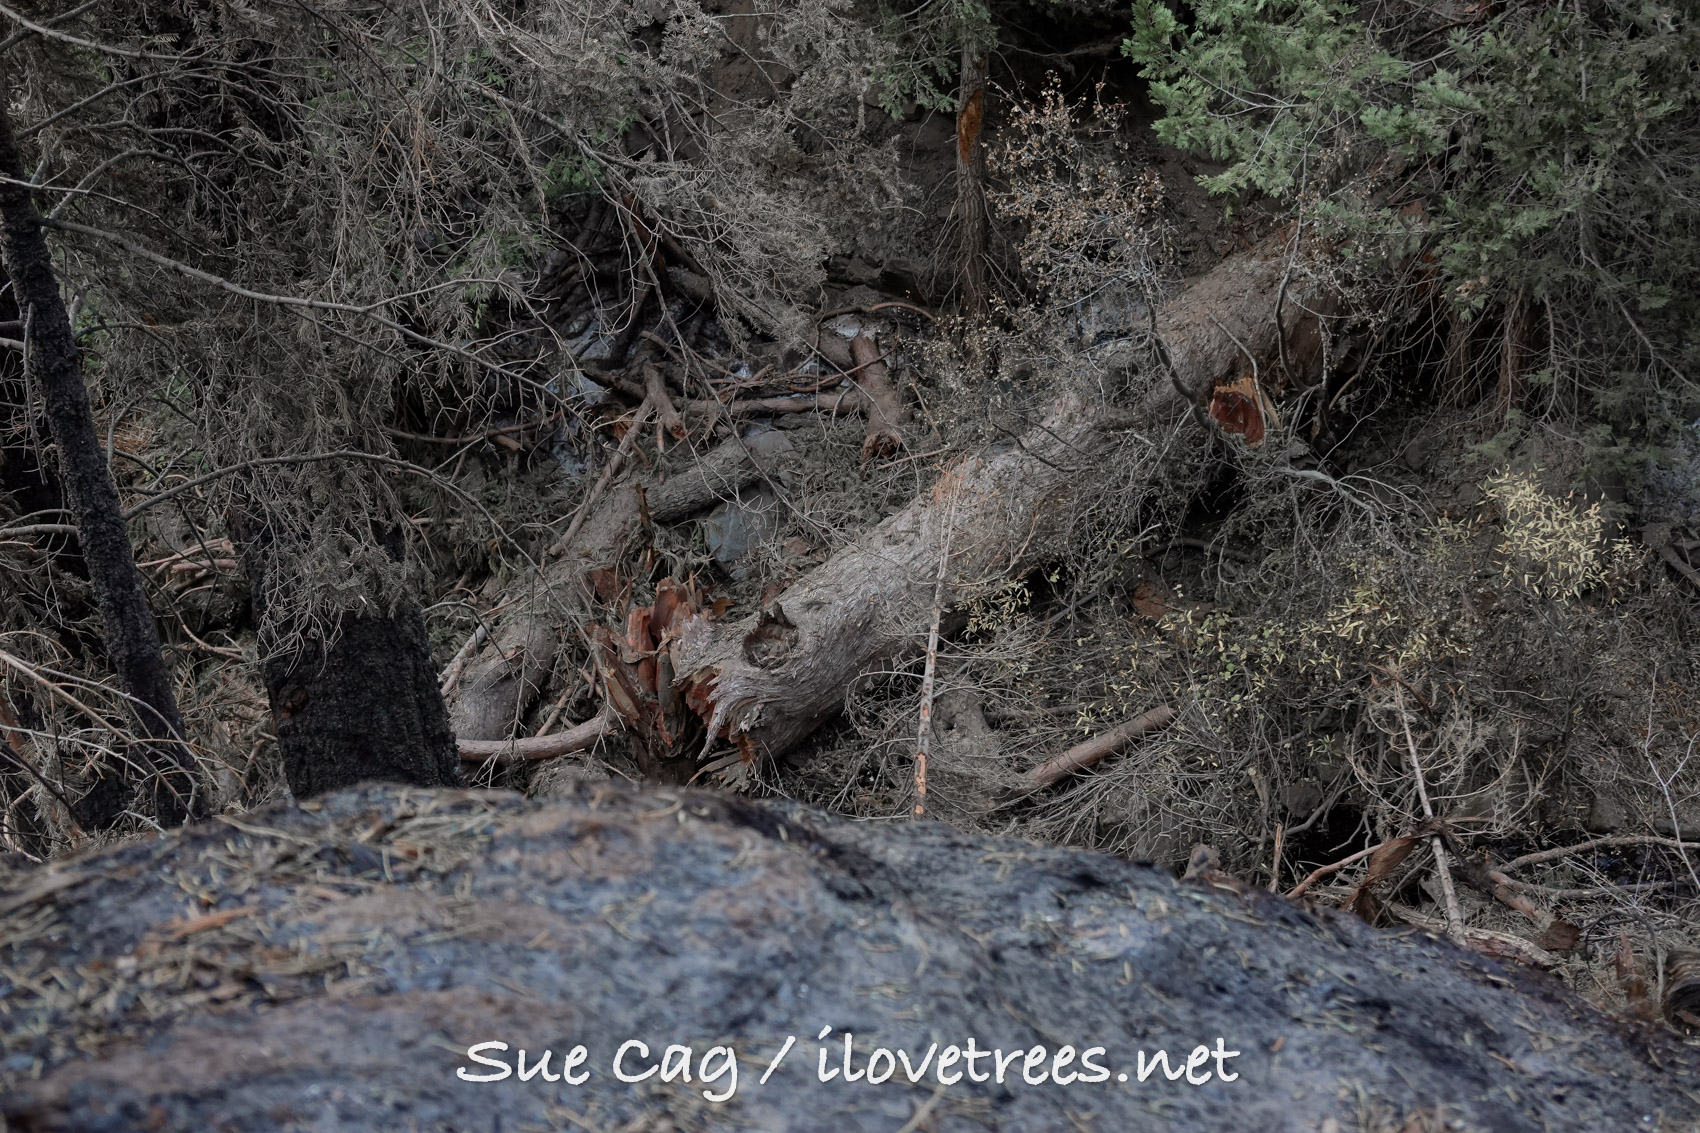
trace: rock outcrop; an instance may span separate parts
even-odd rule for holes
[[[964,836],[932,823],[872,826],[711,794],[585,782],[544,803],[505,793],[362,788],[38,867],[0,869],[0,1125],[10,1130],[405,1130],[501,1133],[535,1130],[1136,1131],[1466,1130],[1496,1133],[1700,1129],[1697,1051],[1602,1016],[1550,980],[1422,936],[1395,936],[1262,893],[1178,881],[1156,869],[1103,856]],[[514,1064],[522,1047],[527,1071],[549,1050],[547,1074],[474,1082]],[[885,1081],[844,1081],[846,1032],[854,1071]]]

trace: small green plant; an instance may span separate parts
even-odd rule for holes
[[[1416,11],[1335,0],[1200,0],[1184,9],[1165,0],[1137,0],[1127,54],[1140,63],[1163,114],[1155,129],[1164,140],[1224,164],[1200,182],[1236,205],[1259,193],[1294,205],[1357,279],[1405,280],[1376,306],[1416,305],[1439,293],[1449,301],[1451,327],[1498,319],[1510,347],[1486,346],[1482,369],[1498,373],[1500,353],[1526,353],[1527,389],[1545,415],[1588,429],[1592,451],[1641,458],[1691,410],[1700,343],[1690,332],[1700,298],[1700,121],[1700,24],[1692,5],[1616,0],[1581,5],[1511,2]]]

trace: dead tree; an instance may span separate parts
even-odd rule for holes
[[[4,105],[0,105],[0,248],[21,317],[27,376],[40,391],[50,434],[57,449],[60,475],[77,530],[81,552],[101,613],[108,656],[124,691],[132,698],[139,733],[147,739],[153,814],[161,821],[173,825],[206,812],[155,625],[129,541],[116,490],[97,435],[69,316],[61,297],[24,163]]]
[[[259,668],[268,696],[286,780],[296,798],[306,798],[369,780],[419,786],[452,786],[460,783],[459,764],[421,610],[411,597],[401,597],[384,609],[363,601],[358,608],[327,612],[279,640],[263,641]],[[303,536],[286,528],[294,517],[289,508],[267,509],[250,487],[245,503],[226,516],[250,585],[254,622],[266,627],[272,598],[298,581],[279,561],[280,536]],[[369,538],[394,558],[402,552],[400,535],[373,523]]]
[[[792,586],[764,611],[734,624],[714,624],[698,617],[682,629],[670,656],[682,696],[702,716],[712,737],[733,742],[746,761],[782,754],[841,709],[847,689],[870,667],[913,643],[935,601],[935,568],[949,547],[945,603],[973,587],[1022,576],[1046,560],[1081,505],[1098,490],[1125,431],[1137,428],[1148,440],[1192,413],[1200,417],[1219,384],[1243,382],[1285,348],[1302,381],[1316,374],[1314,295],[1287,294],[1281,335],[1276,333],[1275,305],[1283,274],[1283,256],[1274,242],[1257,251],[1232,257],[1171,301],[1154,325],[1162,375],[1136,407],[1116,407],[1069,397],[1058,402],[1044,422],[997,456],[971,456],[946,472],[930,494],[917,499]]]
[[[1155,323],[1161,375],[1138,405],[1117,407],[1073,397],[1058,401],[1045,421],[999,454],[971,456],[946,472],[933,491],[891,516],[799,581],[758,614],[732,624],[691,618],[667,644],[674,694],[696,712],[714,740],[731,742],[747,761],[784,753],[842,708],[847,690],[866,669],[910,644],[932,610],[940,554],[951,547],[943,597],[950,605],[972,587],[1021,576],[1044,560],[1075,514],[1102,486],[1108,461],[1131,428],[1150,438],[1204,413],[1218,385],[1247,380],[1253,362],[1277,357],[1274,307],[1284,273],[1279,241],[1252,253],[1232,257],[1172,300]],[[541,602],[525,602],[500,626],[452,708],[461,739],[501,739],[549,680],[558,635]],[[585,571],[618,560],[620,548],[638,532],[637,486],[628,484],[610,493],[539,590],[570,596],[582,589]],[[693,474],[668,481],[666,495],[649,498],[649,514],[660,523],[689,514],[695,485],[703,501],[761,476],[760,468],[739,446],[731,445]],[[1286,296],[1283,328],[1288,357],[1302,381],[1316,372],[1314,298],[1295,285]]]

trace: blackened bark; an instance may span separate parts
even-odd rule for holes
[[[154,815],[166,825],[205,815],[205,806],[160,648],[159,637],[132,552],[118,497],[96,432],[68,314],[60,296],[42,226],[27,185],[29,179],[5,109],[5,83],[0,83],[0,206],[0,249],[27,332],[28,372],[42,396],[50,434],[58,449],[61,477],[102,618],[110,661],[123,689],[132,697],[139,730],[151,742],[146,749],[154,769],[145,786]]]
[[[42,461],[30,434],[30,396],[23,371],[21,354],[9,349],[0,353],[0,494],[16,514],[24,515],[63,507],[62,496],[52,468]],[[21,338],[22,314],[9,279],[0,271],[0,322],[8,325],[4,337]]]
[[[406,601],[389,616],[344,615],[328,649],[315,641],[289,655],[275,654],[262,660],[262,673],[272,707],[287,781],[296,798],[305,798],[372,779],[427,787],[459,784],[459,761],[419,607]],[[255,586],[257,612],[264,589]]]

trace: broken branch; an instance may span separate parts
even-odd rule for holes
[[[646,362],[643,366],[644,381],[647,401],[658,414],[658,449],[665,449],[661,439],[668,433],[676,440],[683,440],[688,432],[683,420],[669,398],[660,368],[654,364]]]
[[[1028,773],[1026,786],[1031,790],[1041,790],[1076,772],[1090,767],[1136,740],[1166,728],[1175,718],[1175,710],[1166,706],[1160,706],[1123,722],[1103,733],[1074,746]]]
[[[876,457],[891,458],[902,448],[903,442],[900,427],[903,416],[902,400],[890,381],[888,368],[877,345],[871,336],[863,332],[851,340],[852,356],[861,375],[854,380],[868,402],[866,433],[862,449],[863,464]]]
[[[482,763],[493,760],[497,766],[555,758],[588,749],[600,738],[618,729],[614,715],[606,709],[593,718],[559,733],[512,740],[456,740],[461,761]]]

